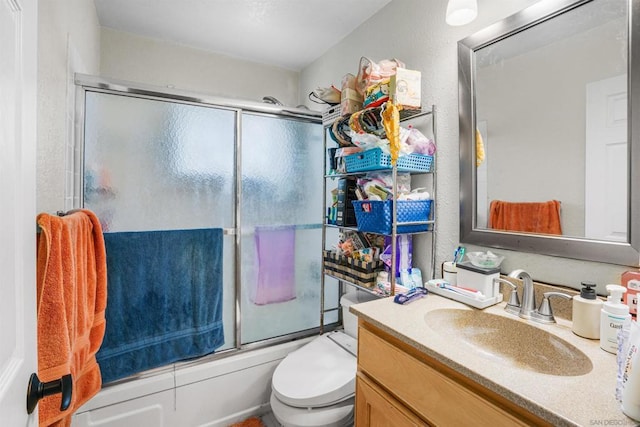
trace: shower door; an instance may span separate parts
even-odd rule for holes
[[[82,206],[95,212],[101,220],[105,232],[223,228],[223,317],[225,344],[218,350],[240,348],[245,344],[254,343],[294,334],[313,334],[319,326],[322,223],[322,194],[323,160],[322,127],[317,117],[295,117],[257,111],[248,107],[190,99],[186,101],[168,95],[122,92],[116,89],[104,89],[104,85],[82,87],[84,106],[84,140],[82,158]],[[338,290],[333,287],[324,297],[337,306]]]
[[[93,210],[101,221],[104,232],[133,232],[209,228],[232,230],[235,226],[235,161],[236,111],[191,104],[105,93],[86,91],[85,98],[83,194],[85,208]],[[223,319],[225,343],[222,349],[235,347],[235,284],[235,235],[226,232],[223,238]]]
[[[243,113],[241,126],[242,156],[241,162],[242,178],[241,219],[242,251],[241,266],[243,291],[241,301],[242,324],[241,335],[243,344],[283,335],[319,326],[321,247],[323,152],[321,127],[316,123],[247,113]]]

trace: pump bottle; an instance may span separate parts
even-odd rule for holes
[[[604,350],[611,353],[617,354],[617,350],[618,346],[617,339],[618,332],[622,329],[625,322],[630,322],[631,316],[629,313],[629,306],[622,303],[622,295],[626,292],[626,288],[621,285],[610,284],[605,287],[609,295],[601,310],[600,329],[600,347]]]
[[[590,339],[600,339],[600,322],[601,310],[604,302],[596,296],[595,288],[596,284],[591,282],[582,282],[582,288],[580,294],[573,297],[572,310],[572,331],[579,336]]]

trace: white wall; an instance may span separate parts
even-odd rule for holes
[[[422,71],[422,95],[423,105],[437,104],[437,166],[438,170],[437,207],[438,230],[437,239],[436,264],[451,259],[459,238],[459,183],[457,41],[536,2],[536,0],[478,0],[479,17],[472,23],[461,27],[448,27],[444,21],[447,1],[401,0],[393,1],[302,72],[300,80],[300,93],[304,94],[320,85],[339,84],[343,75],[347,73],[357,73],[358,63],[362,55],[377,61],[388,58],[397,58],[405,62],[408,68]],[[624,267],[501,250],[507,257],[501,269],[507,272],[517,268],[524,268],[537,280],[579,288],[580,280],[590,280],[599,283],[598,292],[604,292],[604,284],[619,282]],[[414,259],[425,272],[428,263],[427,246],[418,244]],[[489,248],[474,247],[480,251]]]
[[[74,72],[94,74],[99,73],[100,30],[93,0],[67,0],[63,1],[38,1],[39,12],[38,35],[38,100],[37,195],[37,211],[50,213],[71,208],[72,200],[65,200],[65,185],[72,185],[70,156],[73,132],[73,112],[74,88],[72,79]]]
[[[298,72],[237,59],[161,40],[151,39],[103,27],[101,50],[101,75],[105,77],[149,84],[165,87],[169,85],[176,88],[206,94],[230,98],[238,98],[246,100],[261,101],[263,96],[274,96],[284,104],[290,106],[296,106],[298,98]]]

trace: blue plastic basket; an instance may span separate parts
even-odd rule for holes
[[[391,169],[391,156],[385,153],[379,148],[375,148],[358,153],[350,155],[344,157],[347,172],[357,172],[378,170],[385,169]],[[398,170],[404,172],[430,172],[433,161],[433,156],[413,153],[398,158],[397,165]]]
[[[364,232],[369,232],[387,235],[392,234],[392,213],[393,205],[391,200],[383,201],[364,201],[352,201],[355,211],[358,230]],[[429,230],[429,224],[402,225],[403,222],[411,222],[428,221],[429,219],[432,200],[399,200],[397,210],[397,225],[396,229],[397,233],[411,233]]]

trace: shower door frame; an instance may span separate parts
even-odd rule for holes
[[[74,208],[84,207],[84,145],[85,101],[87,92],[101,93],[160,101],[172,102],[203,107],[211,107],[235,112],[235,137],[234,154],[236,179],[233,185],[235,196],[235,227],[223,229],[224,235],[235,235],[234,257],[235,261],[234,281],[235,295],[235,346],[192,361],[181,362],[152,370],[161,372],[178,364],[184,366],[202,363],[215,359],[231,356],[243,352],[311,336],[336,329],[340,326],[340,318],[334,323],[288,334],[255,342],[242,344],[241,327],[241,300],[242,294],[241,271],[241,234],[242,220],[241,216],[242,200],[242,112],[277,118],[292,119],[322,125],[322,116],[320,112],[305,109],[198,94],[191,92],[99,77],[90,75],[75,73],[74,83],[76,87],[75,102],[75,118],[74,143],[66,146],[74,152],[68,154],[67,158],[73,159],[73,165],[67,165],[67,169],[73,169],[73,195],[65,194],[66,198],[72,197]],[[322,248],[318,247],[318,257],[321,258]],[[320,323],[320,306],[318,306],[318,317]],[[326,297],[320,294],[321,301]],[[318,228],[324,228],[319,223]]]

